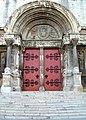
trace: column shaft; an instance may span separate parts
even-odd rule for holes
[[[78,40],[74,39],[72,40],[73,46],[73,76],[74,86],[73,91],[80,92],[84,91],[83,90],[83,88],[81,82],[81,73],[79,72],[79,68],[78,59],[77,46],[76,48]]]
[[[66,45],[65,47],[64,60],[64,64],[63,77],[63,90],[65,91],[69,91],[73,89],[73,80],[72,76],[73,62],[72,50],[72,46],[70,45]]]
[[[79,72],[79,66],[78,61],[78,57],[76,45],[74,45],[73,48],[73,66],[75,69],[76,67]]]
[[[10,69],[11,65],[11,46],[8,46],[7,49],[7,58],[6,63],[6,67],[9,67]]]

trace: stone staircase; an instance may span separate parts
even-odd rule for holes
[[[55,92],[51,92],[51,91],[49,92],[15,92],[4,94],[0,94],[0,120],[74,120],[74,118],[77,118],[77,120],[86,120],[86,94],[85,92],[83,93],[65,92],[61,91]]]

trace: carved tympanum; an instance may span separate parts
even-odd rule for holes
[[[27,36],[27,39],[37,39],[35,40],[40,39],[48,39],[46,40],[50,39],[54,39],[58,38],[58,35],[56,30],[54,30],[56,29],[48,25],[39,25],[34,27],[29,31],[29,32]]]

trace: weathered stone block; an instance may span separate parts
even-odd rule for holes
[[[5,92],[7,93],[12,91],[13,86],[12,79],[12,75],[9,73],[3,73],[3,80],[1,90],[2,93]]]

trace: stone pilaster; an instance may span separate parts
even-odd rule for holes
[[[73,75],[74,85],[74,89],[73,90],[77,92],[80,92],[81,91],[82,93],[83,89],[81,82],[81,72],[79,72],[79,67],[78,60],[77,47],[76,48],[78,40],[76,39],[72,39],[73,47]]]
[[[63,58],[64,63],[63,76],[63,91],[69,91],[73,90],[73,78],[72,74],[73,64],[72,66],[73,62],[72,57],[73,59],[72,54],[72,46],[70,45],[66,45],[65,48],[64,55],[63,53],[64,59]]]
[[[13,49],[14,50],[13,55],[12,54],[14,61],[13,59],[13,64],[14,68],[13,66],[13,73],[12,71],[13,77],[13,82],[14,80],[13,86],[13,90],[16,91],[21,91],[21,72],[19,68],[20,64],[20,56],[21,44],[21,40],[20,36],[16,34],[15,36],[14,34],[14,38]]]
[[[11,70],[11,49],[13,41],[13,36],[11,35],[7,35],[6,34],[5,39],[7,46],[7,54],[6,67],[3,74],[3,81],[1,89],[2,94],[4,92],[11,92],[13,87],[12,85],[13,85],[12,77]]]

